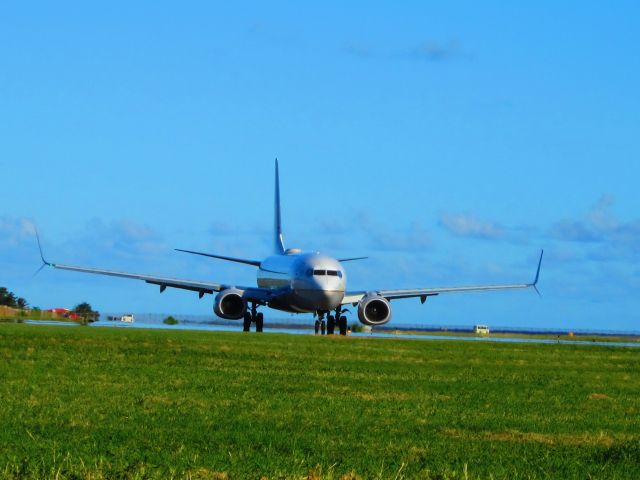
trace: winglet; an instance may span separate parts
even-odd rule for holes
[[[39,236],[37,229],[35,229],[35,233],[39,250],[40,256],[41,256],[42,264],[39,268],[34,274],[33,277],[34,277],[46,266],[50,266],[55,267],[55,265],[47,261],[44,257]]]
[[[39,251],[43,265],[49,266],[53,266],[53,264],[47,261],[44,257],[39,236],[37,229],[36,228],[35,233],[36,237],[38,246],[39,247]]]
[[[541,296],[540,292],[537,287],[537,285],[539,278],[541,267],[544,250],[542,248],[541,251],[538,264],[536,273],[535,278],[532,284],[530,284],[540,296]]]

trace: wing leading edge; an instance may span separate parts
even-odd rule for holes
[[[423,303],[428,296],[435,296],[444,293],[502,290],[522,289],[533,288],[539,295],[540,293],[537,288],[543,255],[543,250],[541,250],[536,273],[534,280],[530,283],[514,284],[492,285],[465,286],[451,287],[444,287],[413,289],[377,290],[372,291],[346,292],[343,302],[345,304],[357,302],[367,294],[374,293],[384,297],[389,300],[406,298],[419,297]]]

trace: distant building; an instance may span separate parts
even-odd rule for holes
[[[129,323],[133,323],[134,321],[134,315],[132,314],[125,314],[121,316],[120,321],[122,322]]]
[[[59,308],[52,308],[44,311],[53,314],[54,315],[58,316],[72,320],[77,320],[81,317],[80,316],[71,310],[66,308],[61,308],[57,307]]]
[[[490,331],[488,326],[486,325],[481,325],[479,324],[474,326],[474,333],[478,335],[489,335]]]

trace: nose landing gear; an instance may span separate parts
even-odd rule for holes
[[[326,324],[324,318],[325,312],[318,312],[318,320],[315,321],[315,333],[318,334],[319,330],[323,336],[325,333],[325,324],[326,326],[326,335],[334,335],[336,326],[338,326],[339,334],[343,336],[347,334],[347,317],[341,314],[347,310],[342,310],[339,306],[335,311],[335,315],[328,314]]]
[[[256,327],[255,331],[259,333],[263,331],[263,321],[264,317],[262,312],[258,313],[257,310],[257,306],[254,302],[251,305],[251,311],[247,311],[244,316],[243,329],[244,332],[249,332],[252,323],[255,323]]]
[[[316,335],[320,333],[321,335],[325,335],[326,331],[327,325],[324,319],[325,312],[319,312],[318,314],[318,318],[315,322],[314,329]]]

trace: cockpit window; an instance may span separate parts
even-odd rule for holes
[[[342,272],[340,271],[338,271],[337,274],[339,278],[342,278]]]
[[[327,270],[327,275],[332,276],[338,276],[338,272],[334,270]]]
[[[326,270],[315,270],[314,269],[313,274],[317,276],[322,276],[326,275]]]

